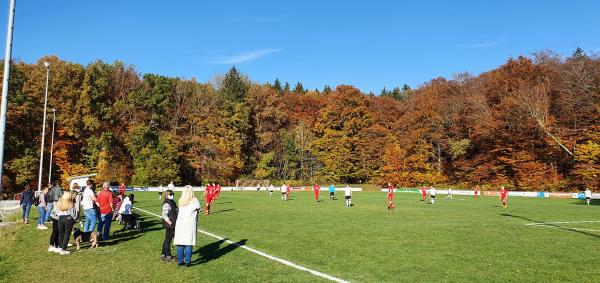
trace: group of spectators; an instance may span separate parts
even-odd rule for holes
[[[21,194],[20,203],[23,209],[21,223],[29,223],[30,210],[33,205],[37,206],[39,215],[37,229],[49,229],[43,223],[50,221],[52,229],[48,251],[64,255],[68,254],[69,239],[75,223],[79,221],[84,233],[94,232],[97,224],[97,230],[100,234],[100,240],[108,240],[112,221],[116,219],[129,223],[136,223],[136,218],[132,212],[134,195],[125,196],[125,185],[121,184],[118,191],[113,193],[110,189],[110,182],[104,182],[101,191],[96,194],[94,182],[88,180],[85,187],[80,187],[76,182],[69,191],[63,191],[58,180],[53,185],[49,185],[38,191],[34,191],[28,184]],[[82,222],[81,207],[86,221]]]

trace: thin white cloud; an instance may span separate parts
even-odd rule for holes
[[[281,52],[283,50],[280,48],[273,49],[269,48],[270,49],[265,49],[242,53],[219,59],[211,62],[218,64],[231,64],[242,63],[258,59],[267,55],[273,53]]]
[[[480,42],[465,44],[458,44],[457,47],[464,48],[488,48],[496,46],[504,42],[504,40],[496,40],[494,41],[488,41]]]

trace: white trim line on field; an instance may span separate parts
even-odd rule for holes
[[[259,255],[278,262],[285,265],[292,267],[296,269],[308,272],[312,274],[335,282],[342,283],[350,283],[348,281],[310,269],[280,258],[270,255],[266,253],[247,246],[242,244],[237,243],[232,241],[203,230],[199,229],[197,231],[208,236],[215,238],[219,240],[224,240],[226,243],[236,245],[236,246],[244,249]],[[163,218],[161,216],[151,212],[138,208],[133,208],[141,211],[159,218]]]
[[[531,226],[537,227],[541,227],[556,228],[568,230],[582,231],[595,232],[600,232],[600,230],[589,229],[577,228],[565,227],[550,225],[533,225]]]
[[[524,224],[527,226],[549,226],[549,224],[566,224],[585,223],[600,223],[600,220],[585,220],[583,221],[570,221],[552,222],[540,222],[530,223]]]

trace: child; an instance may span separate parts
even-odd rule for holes
[[[427,194],[427,190],[425,186],[424,185],[421,189],[422,198],[421,201],[426,201]]]
[[[433,205],[435,203],[436,195],[436,189],[432,186],[431,185],[429,190],[430,192],[431,204]]]
[[[508,190],[505,189],[504,186],[501,186],[500,195],[502,203],[502,207],[505,208],[507,207],[507,204]]]
[[[592,194],[592,193],[589,188],[586,188],[585,193],[585,197],[587,205],[590,205]]]
[[[388,210],[391,210],[395,208],[395,207],[393,203],[394,193],[394,187],[388,182],[387,190],[388,188],[387,196],[388,206]]]
[[[281,192],[281,198],[283,201],[287,201],[287,186],[283,183],[280,188]]]
[[[351,207],[352,203],[351,205],[352,192],[351,187],[348,185],[344,188],[345,196],[346,207]]]
[[[452,193],[452,188],[449,188],[448,190],[448,194],[446,198],[446,199],[450,198],[451,200],[453,198]]]
[[[334,184],[331,184],[329,187],[329,198],[332,200],[336,199],[335,198],[335,189]]]
[[[273,184],[270,184],[268,191],[269,191],[269,196],[271,197],[274,190],[274,188]]]
[[[315,199],[318,204],[319,200],[320,186],[319,187],[318,183],[315,183],[313,187],[313,191],[315,198]]]
[[[475,198],[477,199],[479,195],[479,188],[477,185],[475,188],[474,194],[474,198]]]
[[[287,192],[287,196],[286,196],[288,200],[291,196],[291,186],[289,184],[286,186]]]

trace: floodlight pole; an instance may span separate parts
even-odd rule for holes
[[[54,108],[52,109],[53,113],[53,119],[51,141],[51,148],[50,157],[49,168],[48,179],[48,183],[51,183],[52,170],[53,154],[54,136],[55,131],[56,113],[56,109]]]
[[[49,73],[50,69],[49,67],[50,63],[46,61],[44,64],[46,68],[46,77],[45,98],[43,115],[42,136],[41,144],[40,157],[39,171],[38,180],[38,191],[41,191],[42,186],[42,182],[43,160],[44,153],[45,133],[46,119],[47,113],[46,115],[47,109],[48,91]]]
[[[5,57],[3,79],[2,94],[0,110],[0,194],[2,191],[3,164],[4,152],[5,130],[6,119],[7,105],[8,89],[10,73],[10,65],[12,49],[13,34],[14,20],[15,8],[16,0],[10,0],[7,35],[6,42],[5,53]]]

